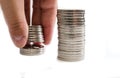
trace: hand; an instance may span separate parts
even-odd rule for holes
[[[8,25],[9,30],[11,37],[13,41],[16,46],[21,48],[22,47],[26,44],[27,39],[28,35],[28,24],[30,24],[30,0],[1,0],[1,5],[3,12],[5,18]],[[43,27],[43,31],[45,40],[44,44],[49,44],[51,40],[52,35],[53,27],[54,24],[57,11],[57,0],[33,0],[33,7],[32,24],[35,25],[42,25]]]

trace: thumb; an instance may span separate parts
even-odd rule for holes
[[[24,0],[2,0],[1,3],[1,5],[5,19],[8,25],[9,30],[11,37],[13,41],[16,46],[21,48],[22,47],[24,46],[27,40],[28,33],[27,35],[28,31],[28,26],[25,18],[24,9]]]

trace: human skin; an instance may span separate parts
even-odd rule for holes
[[[30,23],[30,0],[2,0],[0,1],[2,10],[7,24],[8,26],[9,31],[12,39],[15,45],[20,48],[25,46],[26,42],[27,42],[28,34],[28,26]],[[56,17],[57,9],[57,0],[33,0],[33,7],[32,24],[35,25],[42,25],[43,29],[44,37],[44,44],[46,44],[46,45],[50,43],[52,36],[53,29]]]

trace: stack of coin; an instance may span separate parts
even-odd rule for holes
[[[83,10],[70,10],[58,9],[57,14],[58,24],[57,22],[58,26],[58,42],[59,40],[58,45],[58,58],[59,60],[68,61],[78,61],[83,59],[84,57],[84,53],[85,37],[85,21],[84,17],[85,11]]]
[[[39,25],[31,25],[33,26],[29,26],[29,32],[28,41],[26,45],[22,48],[20,49],[20,53],[23,55],[35,55],[42,54],[44,51],[44,45],[42,44],[44,42],[43,34],[42,31],[42,27]],[[35,43],[41,43],[36,45]]]
[[[39,26],[34,25],[36,26],[32,25],[34,26],[29,26],[29,34],[28,41],[31,42],[44,42],[42,30],[42,28],[43,27]]]

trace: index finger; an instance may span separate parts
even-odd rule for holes
[[[45,41],[44,43],[47,44],[49,44],[51,40],[52,36],[53,28],[55,22],[57,10],[57,0],[41,0],[40,9],[41,7],[41,23],[43,27],[43,30]]]
[[[30,0],[24,0],[24,7],[26,19],[27,22],[29,26],[30,24]]]

